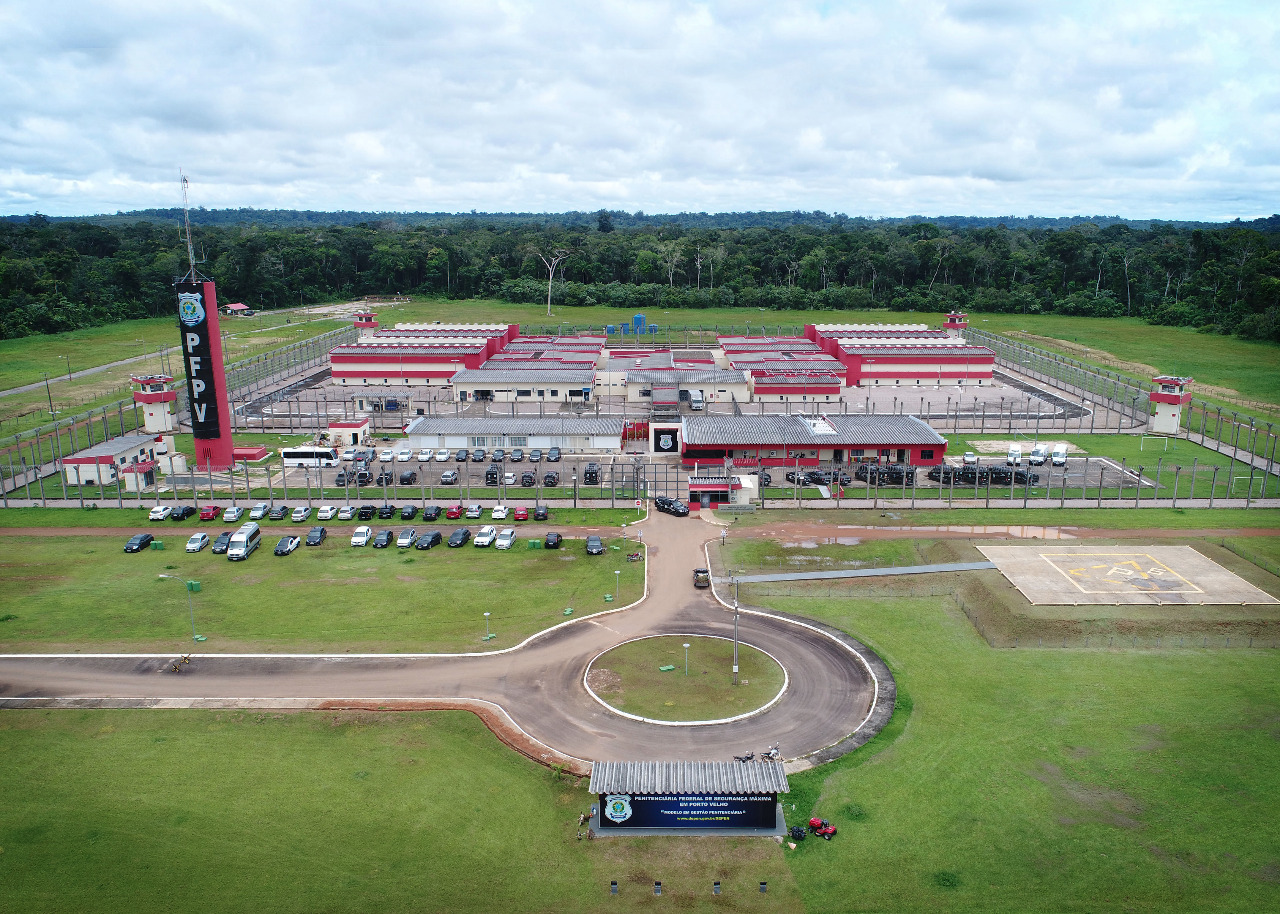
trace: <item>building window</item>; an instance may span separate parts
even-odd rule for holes
[[[934,450],[921,450],[920,455],[920,460],[930,460],[934,459]]]
[[[487,438],[483,436],[474,436],[469,439],[471,448],[478,448],[487,447]]]
[[[864,449],[859,448],[857,449],[851,449],[851,456],[860,458],[864,456]]]
[[[552,397],[556,397],[560,395],[557,389],[551,389],[550,393]]]
[[[517,397],[530,397],[532,393],[531,389],[517,389],[515,393]]]
[[[509,436],[509,442],[512,447],[516,447],[523,448],[528,446],[528,438],[525,436]]]

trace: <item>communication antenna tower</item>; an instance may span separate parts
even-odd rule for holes
[[[189,264],[189,270],[182,281],[187,282],[196,282],[203,278],[196,270],[196,264],[205,262],[203,257],[199,262],[195,258],[189,218],[188,193],[189,182],[185,174],[180,171],[181,179],[184,219],[185,240],[187,249]]]

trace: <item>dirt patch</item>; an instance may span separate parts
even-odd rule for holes
[[[1029,776],[1047,786],[1062,810],[1059,820],[1062,825],[1099,824],[1122,828],[1139,828],[1144,825],[1137,817],[1143,812],[1142,807],[1134,799],[1119,791],[1071,780],[1056,766],[1048,762],[1042,762],[1038,770],[1029,772]]]
[[[1145,725],[1135,728],[1143,738],[1142,742],[1133,747],[1133,751],[1142,752],[1152,752],[1161,750],[1167,747],[1167,743],[1163,738],[1163,728],[1158,725]]]
[[[1259,868],[1248,873],[1251,878],[1273,885],[1280,884],[1280,862],[1273,861]]]
[[[982,454],[1007,454],[1009,449],[1015,446],[1021,449],[1024,454],[1029,453],[1032,445],[1025,439],[993,439],[968,441],[969,445],[974,448],[975,452]],[[1065,446],[1070,454],[1085,454],[1084,449],[1065,441],[1058,441],[1045,437],[1038,443],[1051,451],[1056,447]]]
[[[621,693],[621,676],[613,671],[601,668],[593,668],[588,672],[587,683],[590,688],[598,694],[615,693]]]

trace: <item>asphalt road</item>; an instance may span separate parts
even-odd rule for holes
[[[729,760],[733,755],[779,743],[786,759],[807,755],[839,743],[860,727],[871,713],[876,688],[866,665],[843,644],[812,629],[773,616],[743,612],[739,622],[740,640],[772,654],[789,673],[788,691],[769,710],[741,721],[705,726],[666,726],[627,719],[602,707],[586,692],[582,681],[588,664],[595,655],[625,640],[649,634],[733,635],[733,614],[706,592],[692,588],[691,569],[705,564],[702,545],[719,531],[694,517],[680,519],[654,513],[642,525],[648,549],[648,596],[634,607],[558,627],[509,652],[467,656],[251,656],[199,655],[177,675],[166,671],[170,659],[153,656],[0,656],[0,699],[50,697],[128,702],[170,699],[315,700],[438,699],[443,706],[464,697],[498,704],[527,735],[565,755],[584,760]]]

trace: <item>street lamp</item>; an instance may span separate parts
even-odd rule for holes
[[[615,570],[615,601],[619,598],[620,592],[620,570]]]
[[[191,594],[200,586],[200,582],[196,581],[184,581],[188,595],[189,613],[191,621],[193,642],[199,643],[207,640],[205,636],[197,635],[194,620],[194,616],[192,598]],[[159,574],[158,577],[164,579],[169,579],[182,580],[179,576],[164,574]]]
[[[690,644],[685,642],[683,645],[685,652],[685,672],[686,678],[688,675],[688,651]]]
[[[576,469],[572,475],[574,505],[575,510],[578,505],[578,495],[577,482]]]
[[[487,611],[483,613],[485,619],[486,629],[486,639],[488,639],[490,633],[489,628],[489,622],[490,612]]]
[[[733,582],[734,584],[734,603],[733,607],[734,617],[734,648],[733,665],[734,685],[738,684],[739,663],[738,656],[738,631],[739,607],[737,595],[738,583],[736,577]]]
[[[71,368],[71,364],[69,355],[59,355],[58,358],[66,361],[67,367],[67,377],[70,382],[72,374]]]

